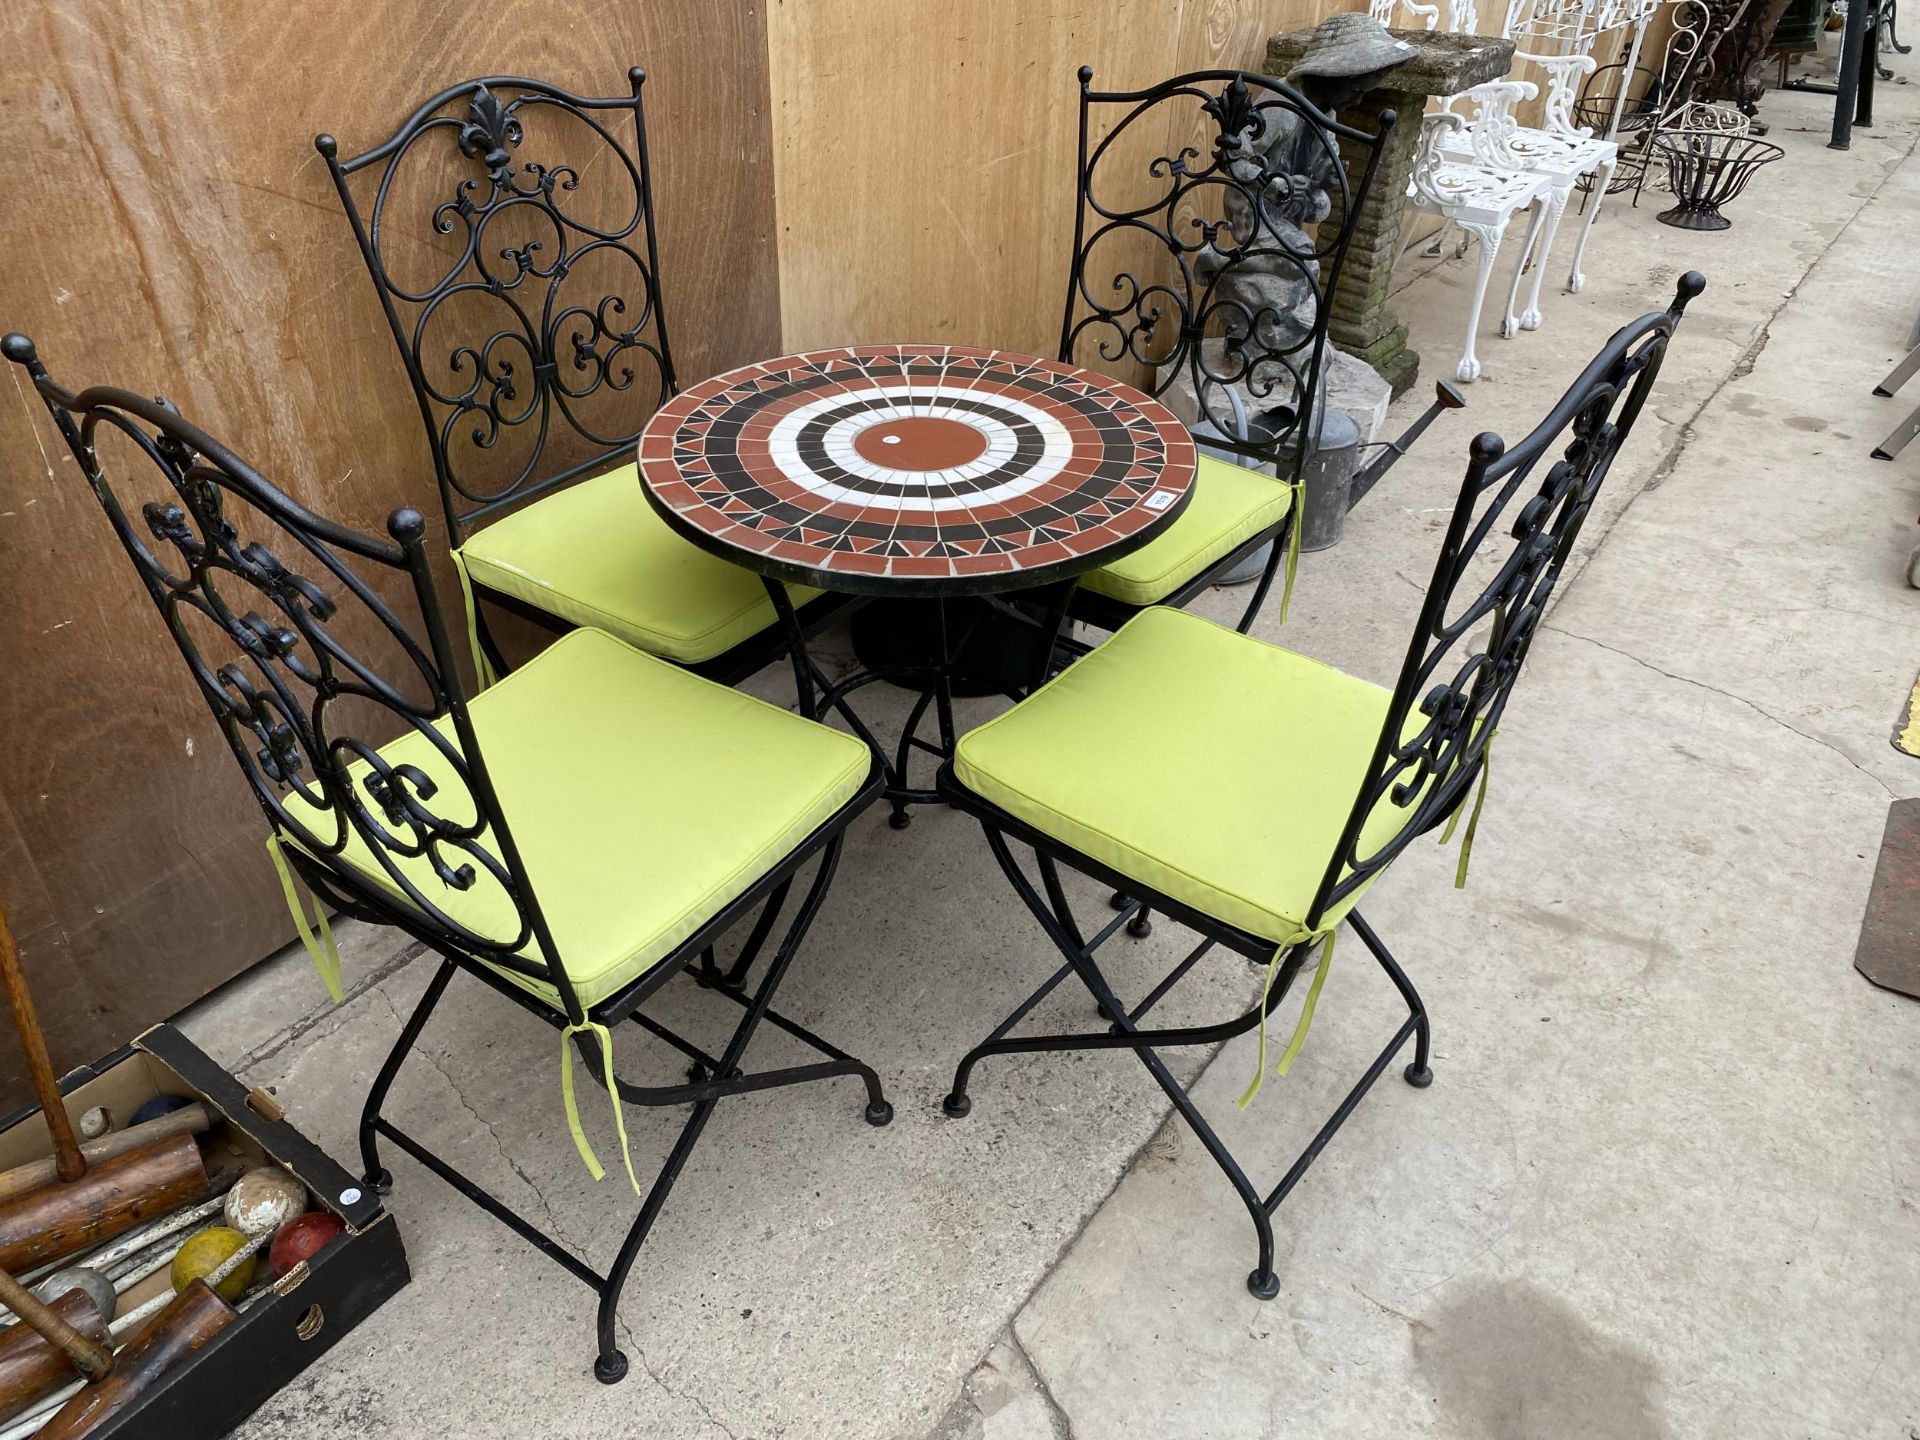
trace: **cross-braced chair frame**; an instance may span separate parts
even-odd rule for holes
[[[1247,1286],[1260,1299],[1278,1294],[1272,1216],[1343,1123],[1411,1038],[1416,1048],[1403,1077],[1418,1089],[1431,1084],[1429,1016],[1409,977],[1356,907],[1328,927],[1324,918],[1365,889],[1410,842],[1453,820],[1484,771],[1486,753],[1553,590],[1602,482],[1647,399],[1682,311],[1706,282],[1692,271],[1681,279],[1671,308],[1642,317],[1616,333],[1537,428],[1512,449],[1490,431],[1472,441],[1467,471],[1370,764],[1301,928],[1308,937],[1283,947],[1161,892],[1028,824],[968,789],[947,765],[940,778],[951,802],[980,820],[990,848],[1018,895],[1063,957],[1062,965],[959,1063],[944,1111],[955,1119],[969,1114],[971,1074],[982,1059],[1007,1054],[1126,1049],[1141,1061],[1234,1187],[1255,1225],[1258,1257]],[[1283,1004],[1314,950],[1341,923],[1349,924],[1407,1005],[1407,1017],[1278,1183],[1263,1195],[1162,1059],[1160,1050],[1218,1044],[1260,1026]],[[1147,1029],[1141,1023],[1215,945],[1275,968],[1263,1002],[1219,1023]],[[1144,905],[1198,932],[1201,941],[1132,1006],[1120,998],[1095,954]],[[1015,1035],[1014,1029],[1070,974],[1079,978],[1111,1026],[1106,1031]],[[1123,912],[1088,937],[1072,913],[1059,872],[1062,865],[1132,897]],[[1511,544],[1484,585],[1473,577],[1482,551],[1509,510]],[[1368,854],[1361,851],[1363,828],[1387,805],[1402,811],[1391,831]],[[1032,849],[1040,879],[1037,886],[1014,856],[1012,842]]]
[[[1194,393],[1195,424],[1209,427],[1206,445],[1274,466],[1281,482],[1297,483],[1300,458],[1288,445],[1315,431],[1334,288],[1394,115],[1385,111],[1377,135],[1341,123],[1293,85],[1248,71],[1218,70],[1187,73],[1135,92],[1094,91],[1091,67],[1081,67],[1074,240],[1057,358],[1093,368],[1130,364],[1143,370],[1142,386],[1159,399],[1184,378]],[[1184,607],[1266,544],[1272,551],[1238,625],[1249,629],[1279,571],[1299,506],[1298,494],[1284,518],[1237,545],[1157,603]],[[1082,587],[1071,596],[1071,618],[1114,630],[1140,608]],[[1270,435],[1241,439],[1228,391],[1234,387],[1271,416]],[[1307,282],[1306,309],[1280,313],[1261,281],[1269,277]],[[1367,159],[1356,182],[1341,160],[1342,139]],[[1121,187],[1143,171],[1154,193],[1129,199]],[[1329,196],[1337,198],[1338,222],[1328,223]]]
[[[663,302],[642,90],[646,72],[635,67],[628,95],[593,99],[523,76],[469,79],[424,101],[388,139],[343,161],[333,135],[315,136],[399,350],[425,426],[451,546],[457,550],[475,529],[629,456],[647,419],[678,387]],[[722,654],[686,668],[730,684],[779,657],[785,633],[774,623]],[[558,634],[573,626],[527,600],[474,582],[487,601]],[[409,279],[421,238],[456,237],[450,264],[421,283]],[[474,635],[499,674],[509,668],[477,602]],[[363,215],[353,178],[366,170],[377,174],[370,212]],[[809,627],[827,619],[839,602],[823,596],[801,608]],[[492,330],[466,313],[483,305],[494,313]],[[572,456],[555,465],[548,449],[557,438]],[[406,209],[422,187],[429,210]],[[631,148],[615,131],[631,122]],[[612,203],[613,219],[592,209]]]
[[[3,353],[27,370],[199,685],[287,860],[313,892],[343,913],[400,930],[435,951],[441,962],[372,1083],[358,1131],[367,1185],[385,1194],[392,1184],[376,1143],[385,1137],[594,1290],[598,1298],[596,1377],[609,1384],[625,1376],[628,1361],[615,1345],[615,1313],[628,1274],[675,1181],[720,1099],[849,1075],[863,1082],[868,1123],[884,1126],[893,1116],[874,1070],[772,1009],[771,1000],[828,891],[848,823],[881,793],[877,763],[847,802],[754,884],[621,990],[588,1007],[578,997],[489,776],[428,570],[424,517],[408,507],[392,513],[384,541],[311,514],[166,403],[101,386],[75,394],[54,383],[26,336],[7,335]],[[693,1108],[608,1270],[603,1274],[412,1138],[382,1112],[391,1086],[457,970],[465,972],[569,1037],[597,1083],[612,1072],[595,1029],[630,1021],[691,1061],[690,1083],[656,1087],[613,1081],[620,1102]],[[644,1003],[690,966],[695,980],[744,1012],[725,1047],[715,1056],[643,1012]],[[452,891],[495,885],[511,899],[516,935],[477,934],[415,883],[403,861],[424,859]],[[353,717],[372,715],[372,728],[427,737],[459,783],[438,785],[415,766],[390,764],[375,747],[387,739]],[[740,1062],[763,1021],[822,1055],[816,1063],[745,1073]],[[102,439],[153,464],[163,485],[132,515],[123,500],[139,484],[100,457]],[[814,874],[756,983],[748,979],[808,862]],[[424,647],[382,594],[398,587],[418,611],[428,638]],[[402,667],[397,683],[350,643],[370,637]],[[722,967],[714,946],[748,916],[753,922],[737,957]],[[341,858],[354,841],[379,864],[385,883],[377,885]],[[551,986],[558,1006],[534,997],[503,971]]]

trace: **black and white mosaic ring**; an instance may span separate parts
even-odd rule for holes
[[[733,370],[688,389],[657,412],[638,443],[642,481],[663,517],[698,544],[765,573],[852,593],[977,593],[1020,588],[1084,571],[1145,543],[1184,508],[1193,478],[1194,450],[1185,428],[1156,401],[1095,372],[1005,352],[942,346],[874,346],[799,355]]]

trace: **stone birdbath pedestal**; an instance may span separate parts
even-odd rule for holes
[[[1329,335],[1336,347],[1365,361],[1389,382],[1396,397],[1418,377],[1419,356],[1406,346],[1407,328],[1386,305],[1393,270],[1400,251],[1402,222],[1424,112],[1430,97],[1455,94],[1509,72],[1515,47],[1511,39],[1394,29],[1388,33],[1413,48],[1416,55],[1392,69],[1379,87],[1342,109],[1338,118],[1360,130],[1377,130],[1380,113],[1393,109],[1399,118],[1381,153],[1375,183],[1363,201],[1333,299]],[[1267,73],[1284,75],[1306,52],[1315,32],[1309,28],[1272,37],[1267,50]],[[1341,141],[1342,161],[1353,176],[1364,172],[1365,156]],[[1335,192],[1329,224],[1339,224],[1341,197]]]

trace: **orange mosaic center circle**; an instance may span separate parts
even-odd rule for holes
[[[911,416],[877,424],[857,432],[852,441],[856,453],[871,463],[898,470],[939,471],[966,464],[979,458],[988,448],[988,436],[975,426],[957,420],[931,416]]]

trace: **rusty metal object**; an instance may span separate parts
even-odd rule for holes
[[[1920,999],[1920,799],[1905,799],[1892,802],[1854,960],[1856,969],[1878,986]]]

